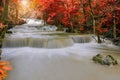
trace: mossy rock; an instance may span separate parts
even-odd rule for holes
[[[96,63],[101,63],[102,65],[102,56],[99,54],[98,54],[91,59]]]
[[[7,34],[12,34],[12,31],[6,31]]]
[[[92,60],[96,63],[99,63],[103,65],[117,65],[119,63],[117,61],[113,56],[109,55],[103,56],[99,54],[95,55],[97,56],[93,56]]]
[[[102,63],[106,65],[114,65],[118,64],[117,60],[112,56],[111,55],[107,55],[107,56],[103,58]]]

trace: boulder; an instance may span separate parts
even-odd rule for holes
[[[117,65],[119,63],[117,61],[113,56],[109,55],[103,56],[99,54],[95,55],[97,56],[93,56],[92,60],[96,63],[99,63],[103,65]]]
[[[7,34],[12,34],[12,31],[6,31]]]
[[[120,38],[117,38],[112,40],[113,44],[120,46]]]

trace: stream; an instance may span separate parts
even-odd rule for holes
[[[37,28],[40,24],[42,26],[43,24],[41,20],[36,20],[29,19],[26,24],[20,25],[18,25],[12,29],[10,30],[14,33],[10,34],[6,34],[6,36],[3,43],[3,48],[2,59],[5,60],[9,61],[13,69],[13,70],[8,73],[8,76],[6,80],[120,80],[120,47],[118,47],[110,43],[109,41],[105,43],[99,44],[98,45],[92,37],[94,35],[59,35],[64,33],[65,32],[55,31],[56,29],[55,25],[53,28],[51,25],[47,31],[43,28],[39,29]],[[92,57],[97,54],[106,55],[110,54],[118,60],[118,65],[113,66],[109,66],[97,64],[92,61]]]

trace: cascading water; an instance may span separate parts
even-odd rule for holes
[[[9,47],[7,48],[14,47],[28,47],[26,46],[30,47],[45,48],[61,48],[71,46],[75,43],[86,43],[91,41],[91,37],[87,35],[85,36],[73,35],[75,36],[70,35],[72,36],[63,36],[55,35],[51,36],[48,34],[54,34],[61,33],[56,31],[52,28],[57,28],[55,27],[50,27],[54,30],[52,32],[49,26],[47,31],[50,30],[50,32],[46,32],[46,30],[41,32],[41,30],[37,29],[34,25],[33,26],[29,26],[24,24],[24,25],[17,26],[10,30],[11,31],[14,33],[10,35],[11,34],[6,35],[6,36],[3,43],[3,47],[5,48]],[[46,29],[48,28],[45,25]],[[64,34],[62,31],[61,34]],[[33,24],[33,21],[32,23]],[[57,33],[54,33],[55,32]],[[45,35],[46,34],[48,35]]]
[[[59,37],[61,38],[55,37],[51,37],[41,38],[43,37],[39,38],[35,38],[30,37],[26,38],[5,38],[4,43],[3,41],[3,46],[4,48],[9,47],[9,48],[14,47],[28,47],[26,46],[30,47],[43,48],[61,48],[69,46],[72,46],[73,44],[73,43],[72,39],[64,37]]]
[[[77,35],[79,36],[71,36],[71,37],[75,43],[87,43],[91,42],[92,39],[91,36],[87,35],[81,36]]]
[[[39,30],[34,27],[30,26],[27,24],[24,25],[18,26],[12,29],[13,33],[14,34],[7,34],[5,39],[3,43],[3,46],[2,51],[3,49],[2,59],[7,60],[10,62],[13,69],[14,70],[10,71],[7,80],[120,80],[120,73],[119,68],[120,70],[120,65],[112,66],[114,67],[103,66],[93,63],[91,59],[92,57],[93,56],[97,54],[101,54],[105,55],[110,54],[114,56],[114,57],[118,59],[118,63],[120,63],[120,48],[115,46],[111,44],[107,44],[103,43],[104,44],[98,44],[94,42],[92,42],[92,39],[90,35],[81,35],[83,36],[77,35],[63,36],[57,35],[59,33],[63,33],[61,32],[55,32],[57,31],[52,32],[48,32]],[[36,25],[36,23],[32,22],[32,24]],[[50,34],[56,34],[56,35],[48,35]],[[30,20],[33,21],[35,20]]]

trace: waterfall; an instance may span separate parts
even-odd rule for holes
[[[91,36],[89,35],[82,36],[78,35],[69,35],[67,36],[57,35],[57,33],[61,34],[65,34],[64,32],[54,31],[57,29],[56,26],[52,25],[54,26],[43,26],[39,28],[41,28],[45,27],[48,30],[50,30],[50,33],[49,31],[40,31],[42,30],[38,29],[38,25],[37,28],[35,25],[28,26],[30,25],[25,24],[23,25],[18,25],[16,26],[12,29],[9,30],[13,32],[13,34],[6,34],[6,36],[3,42],[3,48],[8,48],[27,47],[42,48],[52,48],[50,49],[57,48],[63,48],[71,46],[75,45],[73,44],[76,43],[89,43],[91,40]],[[32,21],[32,25],[33,24],[36,24],[35,22],[33,22],[34,21],[36,20],[32,20]],[[41,24],[42,21],[37,21],[37,24],[38,24],[39,24],[38,22],[40,22]],[[56,34],[54,35],[48,35],[50,34]],[[53,31],[51,31],[52,28]],[[29,22],[30,22],[31,22],[30,20]],[[27,23],[29,24],[31,24],[29,23]]]
[[[16,47],[28,47],[26,46],[30,47],[43,48],[62,48],[70,46],[72,46],[74,43],[72,39],[68,37],[54,37],[56,38],[52,37],[54,38],[5,38],[3,44],[3,48],[9,47],[7,48]]]
[[[15,47],[23,47],[27,45],[28,43],[27,44],[28,40],[27,38],[5,38],[3,42],[3,48],[8,47],[10,48]]]
[[[87,35],[83,36],[77,35],[79,36],[71,36],[71,37],[75,43],[87,43],[91,42],[92,39],[90,35],[85,36]]]
[[[18,35],[16,32],[16,34],[9,36],[11,35],[6,36],[6,37],[3,42],[3,48],[22,47],[29,47],[44,48],[62,48],[66,47],[73,46],[74,43],[87,43],[91,42],[92,39],[90,35],[84,36],[77,35],[64,37],[62,36],[52,36],[44,35],[44,38],[41,33],[41,35],[31,34],[23,34],[19,33]]]
[[[72,46],[73,44],[73,43],[72,39],[68,38],[64,38],[60,37],[61,38],[31,38],[29,41],[29,42],[28,46],[32,47],[45,48],[63,48],[68,46]]]

